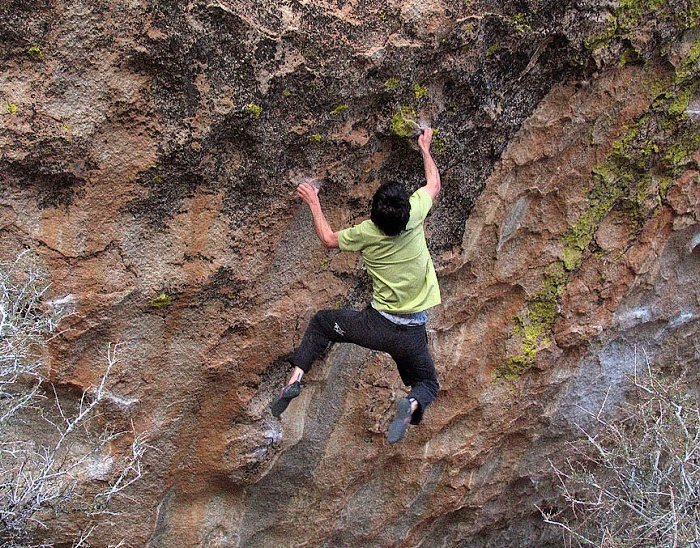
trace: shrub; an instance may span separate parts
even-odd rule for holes
[[[114,432],[98,424],[97,413],[103,401],[113,398],[107,387],[110,371],[117,362],[116,345],[108,345],[106,369],[98,385],[82,392],[78,399],[62,396],[46,376],[41,359],[61,320],[69,313],[70,298],[47,302],[45,298],[48,286],[45,273],[34,256],[24,251],[13,264],[0,264],[0,545],[8,547],[34,545],[39,541],[45,547],[52,534],[50,521],[57,516],[78,512],[93,522],[106,513],[113,498],[141,477],[141,460],[147,447],[144,436],[136,436],[133,430]],[[111,449],[113,443],[131,441],[130,455],[113,455]],[[77,543],[82,546],[95,526],[88,526]]]
[[[634,379],[635,403],[621,406],[621,417],[616,420],[602,418],[602,412],[594,417],[601,431],[597,435],[582,429],[584,436],[583,447],[577,447],[578,458],[568,460],[562,469],[554,467],[570,512],[542,512],[546,522],[562,528],[569,545],[591,545],[611,547],[634,546],[691,546],[700,539],[700,417],[696,398],[688,394],[679,381],[665,379],[660,373],[649,370],[647,377]]]

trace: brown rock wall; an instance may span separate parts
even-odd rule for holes
[[[57,384],[86,388],[101,377],[107,343],[119,341],[123,352],[111,378],[114,421],[132,421],[150,439],[144,477],[116,507],[120,515],[94,530],[96,546],[125,540],[129,546],[430,545],[547,545],[560,537],[541,523],[534,503],[556,502],[548,459],[556,459],[612,386],[610,402],[622,401],[636,357],[645,353],[654,362],[675,359],[679,372],[697,363],[698,268],[698,157],[688,160],[653,213],[638,222],[617,205],[598,224],[578,266],[566,275],[551,332],[538,339],[533,366],[513,380],[498,375],[504,363],[524,348],[514,324],[566,253],[565,235],[589,207],[595,172],[674,79],[674,67],[645,40],[639,63],[613,63],[619,44],[591,53],[584,42],[606,28],[607,6],[597,2],[530,2],[526,9],[513,3],[430,1],[382,2],[41,2],[0,8],[1,97],[18,111],[0,116],[0,256],[6,260],[24,246],[33,248],[51,270],[52,296],[69,298],[76,310],[51,348],[51,377]],[[412,105],[438,128],[444,189],[427,226],[445,302],[431,313],[430,340],[443,389],[424,421],[398,446],[387,446],[383,436],[403,389],[389,357],[348,346],[335,346],[307,377],[304,392],[276,422],[266,407],[287,373],[282,359],[297,346],[315,309],[365,305],[371,290],[356,256],[322,250],[313,233],[310,215],[294,196],[294,185],[309,177],[322,179],[321,197],[334,228],[365,218],[369,199],[380,181],[398,177],[412,189],[422,184],[422,165],[414,146],[389,134],[389,119],[401,105]],[[80,523],[58,529],[49,540],[64,540]],[[173,302],[159,309],[150,302],[164,292]],[[414,85],[426,86],[426,97],[418,98]],[[28,53],[30,46],[41,46],[41,58]]]

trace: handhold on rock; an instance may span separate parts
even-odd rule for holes
[[[689,253],[700,253],[700,232],[699,232],[694,235],[689,244]]]

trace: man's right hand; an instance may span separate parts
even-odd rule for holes
[[[313,219],[315,232],[323,244],[328,248],[336,248],[339,246],[338,237],[339,233],[332,230],[328,223],[322,210],[318,196],[319,188],[311,184],[305,182],[297,185],[297,194],[308,206],[311,212]]]
[[[297,193],[298,197],[302,199],[309,207],[316,205],[320,205],[319,201],[318,196],[319,189],[311,184],[305,182],[298,185],[297,189]]]

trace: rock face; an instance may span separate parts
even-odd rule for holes
[[[71,296],[77,307],[61,339],[52,343],[51,374],[55,383],[85,389],[101,377],[107,343],[120,341],[123,354],[111,377],[116,413],[149,439],[144,477],[118,505],[120,516],[98,525],[91,538],[98,546],[123,540],[128,546],[431,545],[544,545],[558,542],[559,532],[544,525],[534,504],[558,504],[548,459],[556,460],[605,400],[610,409],[625,398],[629,373],[651,364],[693,377],[698,361],[700,235],[698,2],[668,2],[655,17],[649,3],[587,1],[311,0],[272,2],[121,0],[37,1],[6,3],[0,9],[2,115],[0,119],[0,256],[6,261],[25,246],[34,249],[51,271],[53,296]],[[316,177],[332,227],[346,227],[366,217],[370,197],[380,182],[399,178],[412,190],[423,184],[422,164],[414,143],[390,134],[390,119],[404,105],[438,129],[434,150],[445,188],[427,227],[445,302],[430,315],[431,344],[443,388],[423,423],[396,446],[387,446],[383,436],[403,387],[389,357],[350,346],[335,346],[307,377],[305,389],[279,422],[266,409],[287,373],[283,358],[298,345],[309,318],[318,308],[365,305],[371,292],[357,256],[324,251],[313,233],[310,215],[293,194],[297,182]],[[47,541],[65,541],[79,524],[62,524]],[[163,292],[170,304],[156,307]]]

